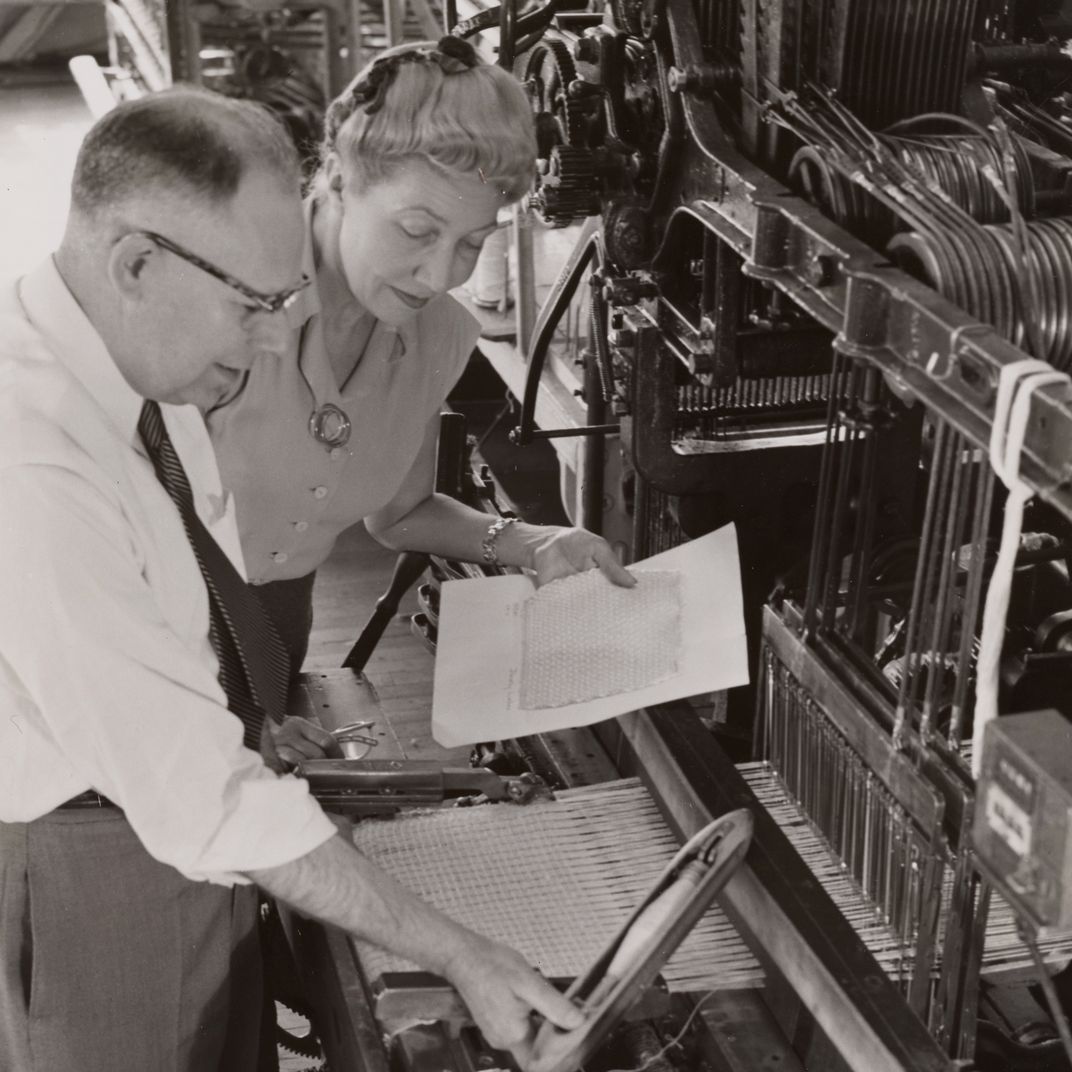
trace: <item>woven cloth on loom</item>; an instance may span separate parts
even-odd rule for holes
[[[355,844],[366,854],[430,902],[470,928],[512,945],[548,977],[572,977],[584,972],[644,896],[679,847],[646,790],[634,779],[560,792],[554,801],[412,812],[388,820],[360,822],[355,828]],[[703,918],[662,971],[670,990],[703,990],[756,985],[761,976],[758,966],[728,921],[716,907]],[[359,942],[360,959],[371,979],[390,971],[415,970],[415,966],[370,945]]]
[[[414,811],[389,820],[365,820],[355,827],[356,846],[417,893],[470,928],[512,945],[549,977],[573,977],[587,969],[649,889],[678,846],[649,795],[636,778],[559,792],[555,800],[520,806],[507,805]],[[739,765],[738,770],[887,974],[896,981],[906,966],[907,951],[820,836],[766,763]],[[717,905],[704,916],[661,973],[672,991],[725,989],[762,986],[763,971]],[[1029,957],[1017,934],[1009,905],[995,895],[989,918],[982,970],[984,975],[1028,966]],[[368,943],[358,943],[360,958],[369,977],[417,967]],[[1047,960],[1062,960],[1072,954],[1068,941],[1042,943]]]
[[[527,710],[557,707],[639,689],[667,678],[676,671],[681,641],[681,577],[677,570],[637,571],[637,585],[630,590],[609,583],[596,569],[551,582],[538,590],[524,602],[521,683],[521,706]]]

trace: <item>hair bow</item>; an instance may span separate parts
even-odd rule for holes
[[[459,73],[463,70],[470,69],[480,64],[481,60],[473,45],[467,40],[456,36],[448,35],[440,39],[432,56],[447,74]]]
[[[384,58],[375,62],[367,74],[351,91],[351,97],[354,105],[363,107],[367,114],[373,114],[382,108],[386,91],[392,80],[401,62],[409,59],[408,53]]]
[[[473,46],[466,40],[451,36],[444,36],[433,49],[417,48],[382,58],[374,62],[367,74],[351,91],[352,105],[363,107],[367,114],[373,114],[383,107],[386,92],[402,64],[435,62],[446,75],[461,73],[480,64],[481,60]]]

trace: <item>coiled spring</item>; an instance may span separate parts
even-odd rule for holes
[[[984,223],[1002,223],[1011,219],[1007,196],[995,186],[994,177],[1002,175],[1005,165],[999,145],[956,117],[934,116],[899,125],[876,137],[876,141],[924,186],[946,197],[975,220]],[[796,153],[790,165],[790,180],[829,215],[845,227],[879,245],[884,245],[892,235],[910,225],[895,208],[831,166],[822,147],[807,145]],[[1035,215],[1035,187],[1029,160],[1019,140],[1009,142],[1011,176],[1019,212],[1028,217]],[[970,128],[960,133],[909,133],[915,127],[961,125]]]
[[[991,324],[1013,344],[1062,370],[1072,369],[1072,219],[1057,217],[1027,222],[1019,233],[1014,224],[988,225],[975,232],[957,231],[899,234],[889,243],[890,254],[908,271],[927,282],[974,317]]]
[[[948,145],[933,146],[923,155],[914,138],[908,147],[901,136],[910,123],[894,128],[895,143],[868,130],[853,114],[819,87],[811,87],[808,107],[792,96],[769,119],[791,130],[807,147],[798,154],[797,166],[820,178],[816,199],[833,215],[875,222],[879,215],[897,231],[887,243],[864,233],[876,246],[884,246],[895,260],[976,318],[992,326],[1021,349],[1066,371],[1072,364],[1069,288],[1072,284],[1072,220],[1056,217],[1027,222],[1036,200],[1023,147],[1000,120],[966,144],[958,137],[955,144],[971,148],[956,160]],[[980,223],[970,209],[986,218],[998,215],[1007,222]],[[918,124],[936,118],[920,117]]]

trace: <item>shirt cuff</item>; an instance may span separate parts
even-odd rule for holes
[[[212,839],[195,861],[187,865],[175,865],[187,878],[225,885],[249,885],[248,872],[279,866],[301,858],[335,836],[337,828],[311,795],[307,782],[292,775],[278,776],[264,768],[262,777],[245,778],[234,790],[228,811]]]

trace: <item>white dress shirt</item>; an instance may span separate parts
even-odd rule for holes
[[[243,725],[227,708],[208,634],[209,612],[206,588],[177,511],[146,456],[136,429],[143,401],[128,385],[50,260],[0,294],[0,758],[0,822],[31,821],[91,787],[119,804],[149,853],[192,879],[228,884],[246,881],[240,873],[293,861],[327,840],[336,830],[298,778],[276,776],[242,743]],[[164,419],[193,487],[198,515],[239,570],[244,572],[232,503],[224,494],[203,420],[194,406],[164,406]]]

